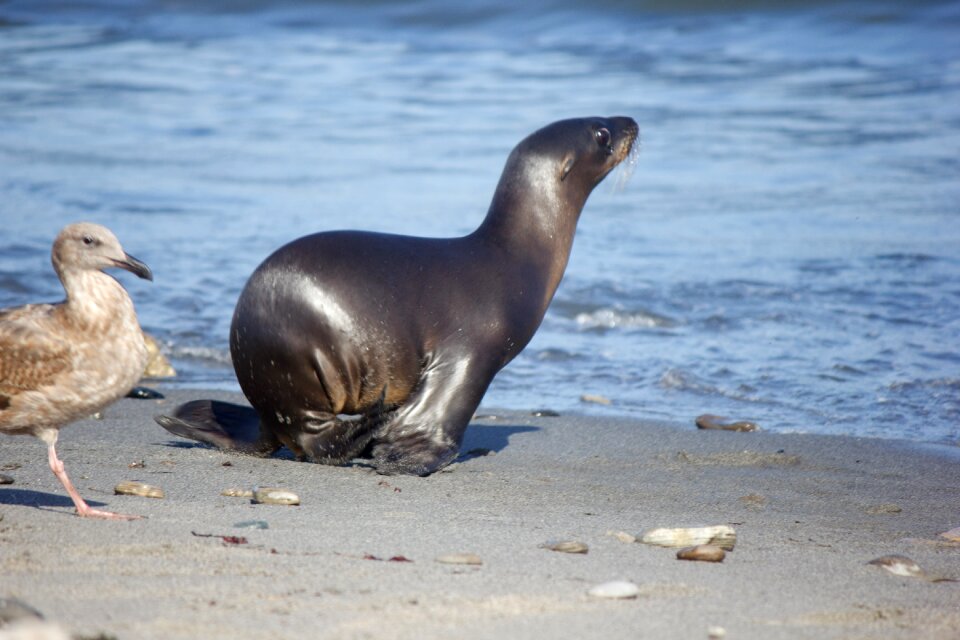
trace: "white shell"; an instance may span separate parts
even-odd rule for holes
[[[588,590],[588,595],[599,598],[616,599],[623,599],[636,598],[640,591],[638,585],[628,581],[621,581],[617,580],[603,583],[595,586]]]
[[[262,488],[254,488],[253,495],[253,502],[257,503],[293,506],[300,504],[300,500],[297,494],[285,489],[264,487]]]
[[[668,547],[686,547],[707,544],[714,545],[726,550],[732,550],[736,542],[736,534],[733,528],[727,525],[718,525],[717,526],[690,528],[660,528],[649,531],[643,534],[641,542],[652,545]]]

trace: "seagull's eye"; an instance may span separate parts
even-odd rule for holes
[[[599,146],[604,147],[609,147],[611,140],[611,135],[608,129],[604,128],[596,129],[595,138]]]
[[[94,244],[94,238],[88,235],[84,236],[83,236],[82,240],[84,244],[89,246]]]

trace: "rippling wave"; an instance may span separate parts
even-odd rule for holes
[[[566,278],[532,345],[494,381],[486,405],[632,414],[688,422],[708,411],[755,420],[765,428],[956,442],[960,437],[960,257],[958,150],[960,146],[960,3],[734,2],[632,0],[447,3],[436,0],[417,2],[91,0],[81,3],[15,0],[0,4],[0,307],[62,296],[49,262],[49,243],[63,224],[84,218],[107,224],[155,273],[152,285],[118,274],[135,300],[142,322],[164,345],[186,385],[235,387],[226,340],[234,303],[250,271],[275,248],[297,236],[326,229],[354,228],[432,236],[466,234],[481,221],[509,149],[523,136],[554,119],[581,115],[631,115],[640,122],[642,145],[591,197],[583,213]],[[584,393],[607,396],[610,406],[583,404]]]

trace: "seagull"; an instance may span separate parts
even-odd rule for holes
[[[117,280],[102,271],[108,268],[122,268],[148,280],[154,279],[147,265],[126,253],[113,233],[101,225],[82,222],[66,226],[57,236],[52,249],[52,264],[66,292],[66,299],[56,304],[33,304],[0,310],[0,433],[35,436],[47,444],[49,467],[72,499],[78,516],[126,520],[139,518],[91,508],[81,497],[71,482],[55,449],[60,429],[73,421],[91,416],[127,393],[141,378],[148,356],[133,304],[127,292]]]

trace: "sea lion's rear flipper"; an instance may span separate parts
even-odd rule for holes
[[[261,456],[269,456],[280,448],[280,444],[271,434],[264,435],[260,428],[260,419],[254,409],[245,406],[212,400],[197,400],[180,405],[175,411],[173,416],[159,415],[154,418],[157,423],[168,431],[178,436],[209,444],[222,449],[238,451],[243,453]]]

